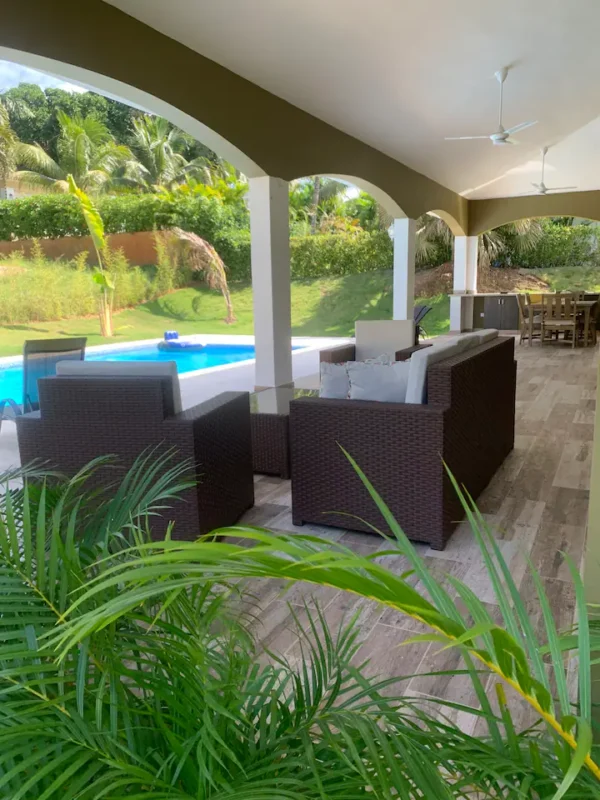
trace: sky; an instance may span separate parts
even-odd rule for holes
[[[67,91],[82,92],[87,90],[69,83],[64,80],[13,62],[0,60],[0,92],[4,91],[25,82],[36,84],[43,88],[60,88]]]

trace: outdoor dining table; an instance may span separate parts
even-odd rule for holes
[[[592,308],[600,301],[596,300],[577,300],[574,304],[577,309],[583,311],[584,317],[584,347],[588,347],[589,329]],[[532,342],[533,325],[535,313],[543,313],[543,303],[532,303],[529,307],[528,324],[529,322],[529,342]]]

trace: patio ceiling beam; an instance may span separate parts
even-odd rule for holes
[[[600,191],[583,191],[579,192],[552,193],[545,195],[534,195],[469,201],[469,235],[477,235],[507,223],[526,218],[550,216],[572,216],[600,221]]]

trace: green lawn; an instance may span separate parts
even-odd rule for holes
[[[552,291],[568,292],[571,291],[587,291],[596,293],[600,291],[600,270],[594,266],[575,266],[573,267],[555,267],[546,269],[526,270],[531,274],[535,275],[548,283]]]
[[[224,321],[225,311],[221,295],[204,287],[182,289],[146,304],[115,314],[115,335],[111,340],[100,337],[98,320],[94,317],[14,325],[0,326],[0,357],[21,353],[24,339],[66,336],[87,336],[89,346],[107,343],[115,343],[161,337],[166,329],[175,329],[184,334],[198,333],[253,334],[252,292],[248,285],[232,284],[231,290],[237,322],[227,326]],[[297,336],[353,336],[355,321],[359,319],[379,319],[392,318],[392,280],[391,271],[309,281],[292,282],[292,314],[293,334]],[[424,322],[429,336],[447,331],[449,326],[449,299],[445,294],[432,298],[420,298],[418,302],[434,306]]]

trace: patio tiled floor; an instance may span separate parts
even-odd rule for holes
[[[530,557],[543,579],[559,626],[567,626],[574,617],[574,597],[562,551],[568,553],[580,565],[583,557],[588,504],[598,352],[590,348],[574,350],[562,345],[517,347],[518,371],[516,440],[515,448],[478,501],[479,508],[492,526],[522,596],[537,626],[543,627],[532,584],[526,573],[526,556]],[[301,620],[304,601],[314,597],[324,610],[328,622],[333,628],[357,611],[364,641],[360,656],[371,659],[371,670],[384,677],[410,675],[458,667],[460,657],[454,649],[438,655],[439,645],[421,643],[398,647],[416,632],[413,622],[372,602],[327,588],[298,585],[283,596],[278,582],[262,582],[252,586],[261,608],[257,630],[267,648],[292,656],[297,643],[290,604]],[[264,476],[256,480],[256,505],[242,521],[279,530],[316,533],[330,540],[338,540],[363,555],[386,547],[375,536],[310,525],[295,529],[291,522],[290,482]],[[493,612],[498,606],[468,525],[462,523],[442,553],[421,545],[417,546],[436,575],[451,574],[468,584]],[[413,677],[399,685],[412,695],[421,694],[473,705],[475,701],[469,677]],[[393,572],[402,573],[406,568],[405,558],[388,556],[381,558]],[[461,718],[461,724],[472,731],[477,725],[476,717]],[[525,709],[516,715],[525,725],[528,716]]]

